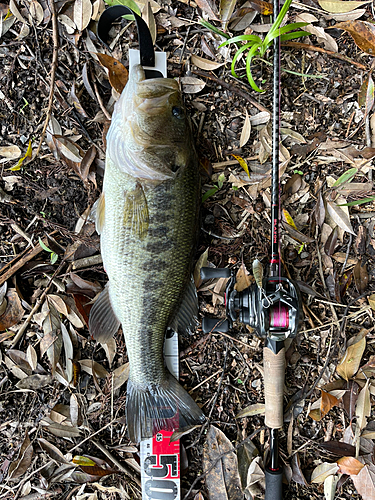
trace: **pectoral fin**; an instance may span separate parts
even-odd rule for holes
[[[93,219],[95,222],[96,230],[99,235],[100,235],[103,229],[104,224],[105,206],[105,201],[104,192],[103,192],[93,205],[90,214],[90,219]]]
[[[137,183],[136,187],[132,191],[127,191],[125,195],[124,218],[123,217],[124,226],[128,227],[132,236],[139,239],[143,239],[147,234],[149,223],[149,216],[147,202],[145,194],[141,184]]]
[[[101,293],[91,309],[89,319],[89,330],[92,337],[98,342],[103,344],[108,342],[112,338],[119,328],[120,324],[113,310],[110,300],[108,284]]]

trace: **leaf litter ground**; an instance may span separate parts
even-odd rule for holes
[[[139,462],[136,447],[127,440],[124,413],[128,367],[126,350],[121,332],[105,351],[96,347],[87,334],[87,317],[91,302],[107,280],[98,254],[99,240],[87,218],[90,207],[99,196],[104,163],[105,137],[115,96],[104,67],[113,71],[113,61],[103,57],[101,66],[92,53],[103,50],[87,30],[94,27],[86,11],[90,2],[76,0],[73,5],[57,3],[59,45],[53,101],[49,101],[53,32],[48,4],[34,2],[31,19],[23,4],[12,5],[13,20],[3,22],[0,50],[2,58],[2,92],[0,102],[2,119],[0,215],[1,289],[0,443],[1,465],[0,498],[139,498]],[[282,206],[283,210],[282,253],[287,271],[302,287],[305,319],[299,335],[288,347],[285,395],[285,425],[281,435],[281,455],[285,463],[286,499],[320,498],[336,488],[342,498],[373,498],[374,493],[373,356],[375,220],[374,203],[344,207],[346,203],[372,196],[373,135],[372,122],[373,88],[369,71],[372,61],[342,30],[324,29],[335,22],[306,5],[311,25],[322,29],[303,42],[322,48],[322,52],[285,47],[282,56],[282,89]],[[197,8],[178,3],[153,5],[158,32],[157,45],[169,53],[168,74],[181,79],[202,165],[203,193],[211,192],[202,208],[202,225],[197,253],[213,265],[238,269],[238,282],[243,288],[254,282],[251,263],[256,259],[267,264],[270,238],[269,194],[271,85],[271,68],[261,60],[253,67],[253,75],[267,92],[257,96],[244,81],[232,78],[224,59],[235,54],[218,48],[220,41],[197,23],[201,14],[210,16],[211,4],[200,1]],[[248,498],[263,491],[262,459],[268,444],[263,422],[262,342],[246,327],[238,323],[229,334],[202,334],[199,328],[194,336],[180,339],[181,381],[209,417],[210,425],[181,438],[186,450],[182,462],[184,491],[191,498],[218,498],[216,488],[227,498],[241,498],[240,480]],[[222,317],[224,280],[199,284],[200,313]],[[120,38],[110,56],[126,64],[128,45],[137,46],[133,25]],[[52,106],[46,139],[36,159],[30,162],[26,154],[30,143],[35,153],[50,102]],[[123,68],[114,77],[116,89],[126,77]],[[333,41],[337,44],[341,59],[332,56]],[[255,432],[252,443],[239,444]],[[292,72],[307,74],[323,78],[300,77]],[[220,476],[219,464],[229,472]],[[362,19],[372,20],[370,9]],[[229,449],[237,448],[237,459]]]

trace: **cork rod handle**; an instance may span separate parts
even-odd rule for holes
[[[264,379],[265,401],[265,422],[266,426],[272,429],[280,429],[283,425],[283,400],[284,390],[285,368],[285,350],[284,346],[276,355],[269,347],[265,347],[263,352],[264,360]]]

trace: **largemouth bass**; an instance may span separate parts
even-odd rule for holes
[[[168,78],[145,79],[144,69],[138,65],[133,67],[129,80],[115,108],[107,138],[106,164],[102,194],[96,208],[96,226],[100,235],[103,263],[110,282],[92,307],[89,326],[92,336],[101,343],[107,343],[122,324],[130,365],[126,410],[128,433],[131,441],[138,442],[162,428],[169,429],[168,409],[178,413],[180,428],[202,422],[204,418],[202,411],[164,366],[163,353],[164,336],[168,327],[180,332],[194,330],[197,312],[196,291],[191,277],[197,230],[200,194],[200,183],[196,153],[192,144],[191,133],[177,82]],[[152,418],[153,428],[148,427]]]

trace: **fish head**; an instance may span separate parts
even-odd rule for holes
[[[124,171],[139,178],[158,180],[163,180],[174,177],[176,171],[187,163],[189,157],[192,153],[192,147],[190,125],[185,110],[178,82],[168,78],[160,78],[146,79],[144,69],[139,64],[132,68],[129,80],[117,104],[111,126],[114,126],[114,120],[118,121],[121,114],[121,129],[125,140],[114,146],[121,149],[122,156],[126,161],[122,162]]]

